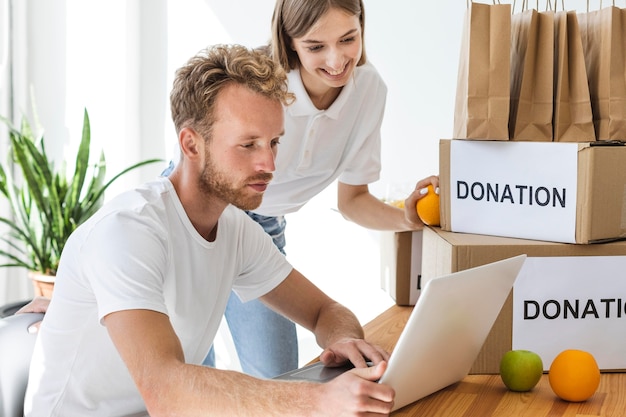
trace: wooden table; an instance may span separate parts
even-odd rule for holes
[[[553,393],[549,385],[547,374],[544,374],[537,386],[531,392],[519,393],[509,391],[502,382],[499,375],[469,375],[461,381],[401,409],[394,412],[391,416],[422,417],[508,417],[515,416],[538,417],[626,417],[626,373],[602,373],[600,385],[595,395],[585,402],[572,403],[561,400]],[[391,352],[413,308],[393,306],[364,326],[366,338]]]

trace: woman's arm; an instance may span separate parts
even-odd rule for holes
[[[414,190],[405,200],[405,209],[400,209],[386,204],[372,195],[367,185],[349,185],[338,181],[338,208],[342,215],[347,219],[369,229],[392,231],[402,231],[421,230],[424,225],[417,215],[416,208],[417,200],[423,197],[422,190],[431,184],[437,190],[439,183],[439,176],[431,176],[418,182]]]

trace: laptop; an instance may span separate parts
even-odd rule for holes
[[[396,396],[392,412],[463,379],[469,372],[481,349],[509,294],[526,258],[526,254],[514,257],[443,276],[429,280],[424,287],[390,357],[387,369],[379,381],[394,388]],[[337,368],[324,367],[320,361],[275,377],[275,379],[326,382],[351,368],[351,364]]]

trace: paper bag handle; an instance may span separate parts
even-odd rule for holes
[[[586,1],[587,7],[587,11],[588,13],[590,8],[589,5],[590,1],[588,0]],[[599,9],[602,9],[602,0],[600,0],[599,3]],[[615,7],[615,0],[612,0],[612,6]]]
[[[555,4],[554,9],[552,5],[552,0],[546,0],[545,11],[555,11],[556,7],[556,1],[558,0],[555,0]],[[529,1],[527,0],[522,0],[521,5],[521,11],[525,11],[529,9]],[[514,13],[516,9],[516,0],[513,0],[512,6],[511,11],[512,9],[512,13]],[[539,0],[536,0],[535,10],[539,11]],[[562,0],[563,6],[563,10],[564,8],[564,0]]]
[[[475,3],[474,2],[473,0],[466,0],[466,7],[469,8],[471,3]],[[492,0],[492,1],[494,5],[497,4],[501,4],[500,1],[501,0]]]

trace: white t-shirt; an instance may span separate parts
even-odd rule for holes
[[[387,87],[377,71],[370,63],[355,68],[353,79],[345,85],[335,102],[326,110],[319,110],[314,106],[303,85],[299,69],[288,72],[289,89],[296,95],[296,101],[285,109],[285,135],[280,139],[273,181],[269,184],[260,207],[253,212],[263,215],[277,216],[296,211],[335,180],[352,185],[368,184],[379,180],[381,165],[381,137],[380,132],[385,106]]]
[[[168,315],[182,346],[187,363],[200,364],[207,354],[218,328],[232,288],[244,301],[259,297],[274,288],[291,272],[292,268],[264,231],[241,210],[229,205],[220,218],[215,242],[208,242],[199,235],[190,222],[170,181],[166,178],[160,178],[135,190],[124,193],[106,205],[71,236],[64,250],[55,285],[55,293],[40,331],[33,356],[26,399],[26,416],[52,416],[67,417],[140,415],[145,412],[144,402],[102,323],[103,317],[112,312],[131,309],[148,309]]]

